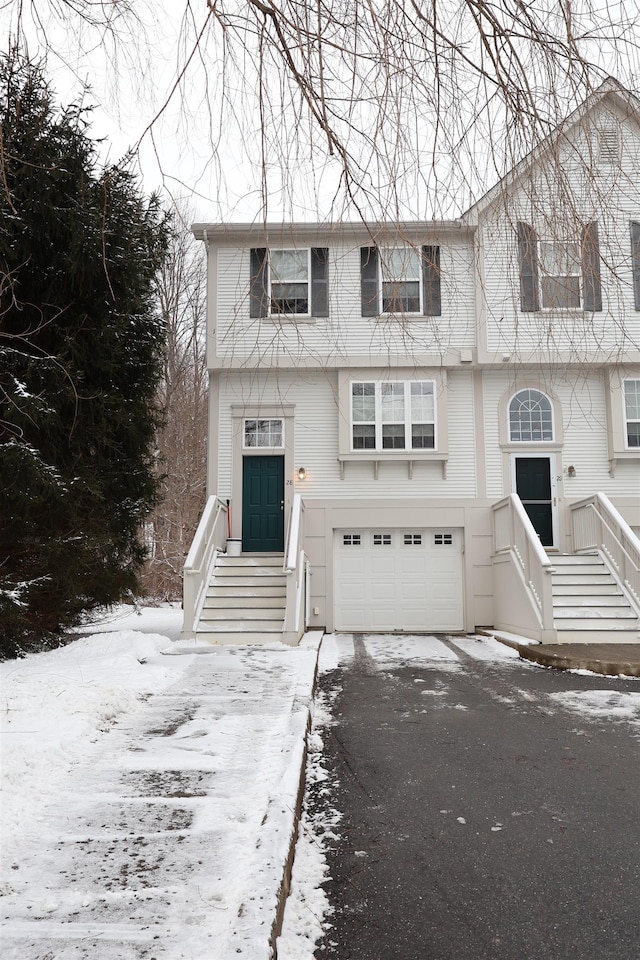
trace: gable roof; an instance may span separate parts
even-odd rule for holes
[[[462,214],[461,221],[469,226],[475,226],[480,215],[500,196],[508,189],[516,185],[534,165],[549,155],[563,140],[567,140],[575,128],[584,121],[584,118],[607,100],[616,111],[622,114],[625,120],[632,118],[640,124],[640,99],[632,93],[613,77],[608,77],[597,89],[564,120],[557,125],[555,129],[520,161],[482,197]]]

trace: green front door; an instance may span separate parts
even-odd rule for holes
[[[246,456],[243,460],[243,501],[242,524],[242,552],[284,552],[284,456]]]

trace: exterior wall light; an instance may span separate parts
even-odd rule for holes
[[[306,478],[306,470],[303,466],[298,469],[297,475],[299,481],[304,481]]]
[[[575,477],[576,475],[576,471],[575,466],[571,465],[570,464],[567,468],[567,476],[571,478]]]

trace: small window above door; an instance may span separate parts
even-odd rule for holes
[[[247,448],[283,448],[284,440],[283,419],[269,418],[267,419],[244,419],[243,447]]]

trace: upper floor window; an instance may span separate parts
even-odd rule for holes
[[[521,311],[526,312],[535,312],[541,309],[582,309],[589,312],[602,312],[602,300],[598,225],[595,221],[585,225],[580,239],[560,240],[543,239],[539,241],[536,231],[530,224],[518,222],[517,229]]]
[[[270,267],[270,313],[276,313],[309,315],[310,295],[309,289],[310,275],[309,261],[310,250],[272,250],[269,255]]]
[[[279,448],[283,447],[283,420],[279,418],[271,418],[269,419],[245,419],[244,424],[244,448]]]
[[[353,450],[388,450],[435,449],[435,394],[433,381],[418,381],[370,382],[351,382],[351,425]]]
[[[626,437],[627,447],[632,448],[640,448],[640,379],[629,379],[624,381],[624,397],[625,409]]]
[[[578,309],[581,305],[581,272],[580,245],[575,242],[541,241],[539,245],[540,283],[543,308],[559,308]]]
[[[257,318],[271,316],[310,317],[328,317],[328,248],[277,249],[255,248],[250,250],[250,317]]]
[[[440,248],[436,246],[414,246],[406,245],[393,247],[361,247],[361,316],[377,316],[383,314],[420,315],[435,316],[441,314],[441,293]]]
[[[382,313],[421,313],[421,269],[420,256],[417,250],[413,248],[405,247],[403,248],[383,248],[380,252],[380,262],[382,309]]]
[[[549,442],[553,440],[553,420],[551,403],[548,397],[536,389],[526,389],[518,392],[511,400],[509,406],[509,438],[511,442]]]

